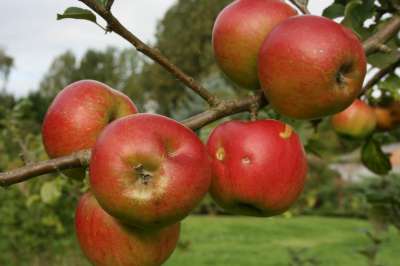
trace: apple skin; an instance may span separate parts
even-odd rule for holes
[[[295,202],[303,190],[307,172],[307,162],[301,141],[296,133],[288,125],[276,120],[260,120],[252,122],[232,121],[221,124],[212,132],[208,140],[207,149],[212,161],[212,169],[213,177],[210,192],[216,202],[227,211],[236,214],[267,217],[283,213]]]
[[[263,44],[260,51],[258,64],[259,76],[262,88],[272,107],[281,114],[296,119],[314,119],[338,113],[348,107],[360,93],[366,72],[366,59],[362,44],[354,33],[336,22],[319,16],[306,15],[289,18],[275,27]]]
[[[282,21],[291,16],[297,15],[297,12],[291,7],[282,1],[276,0],[236,0],[224,8],[218,16],[215,22],[212,35],[212,41],[215,57],[220,67],[226,75],[240,86],[251,89],[259,89],[259,82],[257,74],[257,59],[260,48],[264,40],[274,27]]]
[[[89,172],[92,191],[102,207],[111,215],[130,225],[142,228],[157,228],[175,223],[187,216],[194,207],[198,204],[208,191],[211,180],[211,173],[210,162],[204,145],[196,135],[190,129],[171,119],[163,116],[150,114],[135,114],[113,122],[101,133],[93,149]]]
[[[50,106],[45,116],[42,128],[43,143],[49,156],[53,158],[68,155],[77,151],[91,148],[94,144],[99,134],[111,121],[130,114],[137,113],[137,109],[133,102],[125,95],[117,91],[102,83],[92,80],[82,80],[73,83],[64,88],[56,97]]]
[[[93,80],[80,80],[69,85],[60,91],[50,106],[43,121],[42,134],[43,144],[48,155],[52,158],[68,155],[81,150],[92,148],[100,132],[112,121],[121,117],[138,112],[136,106],[127,96],[116,90],[115,90],[104,84]],[[85,169],[81,168],[65,170],[64,173],[75,178],[83,178],[85,175]]]
[[[392,115],[389,109],[388,108],[380,107],[373,107],[373,110],[375,114],[376,118],[376,126],[377,130],[382,131],[388,131],[394,128],[395,127],[395,123],[393,120]]]
[[[341,112],[331,117],[331,123],[334,129],[338,134],[343,136],[357,139],[358,138],[365,138],[373,132],[376,127],[377,122],[375,114],[373,110],[369,105],[358,99],[356,99],[348,108]]]
[[[93,265],[98,266],[159,266],[165,262],[173,252],[177,244],[180,231],[180,224],[178,223],[162,229],[154,231],[145,231],[132,227],[127,226],[121,223],[116,219],[106,213],[100,206],[91,193],[86,193],[81,198],[76,209],[75,222],[76,232],[79,243],[82,250],[85,255]]]

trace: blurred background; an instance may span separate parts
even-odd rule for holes
[[[301,198],[291,210],[281,216],[265,219],[231,216],[220,210],[208,196],[183,224],[182,235],[178,248],[166,266],[234,265],[397,265],[400,260],[400,171],[400,130],[395,123],[388,129],[374,134],[373,139],[382,146],[383,152],[391,158],[393,169],[389,175],[377,176],[365,168],[360,161],[360,149],[362,142],[339,137],[333,132],[328,119],[311,122],[290,120],[281,117],[268,107],[260,111],[260,116],[284,120],[294,126],[300,135],[307,151],[310,169],[306,188]],[[134,101],[142,112],[160,113],[180,120],[200,112],[207,107],[201,99],[183,86],[160,67],[137,52],[115,34],[106,34],[92,23],[73,20],[56,21],[56,15],[69,6],[81,6],[79,2],[70,0],[54,1],[49,0],[35,1],[3,1],[1,7],[0,26],[0,172],[19,167],[31,162],[48,159],[41,142],[40,127],[47,108],[57,93],[68,84],[81,79],[96,79],[124,92]],[[74,233],[74,210],[77,199],[88,185],[84,182],[69,179],[59,173],[43,176],[0,191],[0,265],[88,265],[79,250]],[[232,1],[224,0],[179,0],[129,1],[117,0],[113,8],[114,14],[141,39],[159,49],[173,62],[214,92],[225,98],[248,95],[252,92],[238,88],[223,76],[215,63],[211,46],[211,32],[213,23],[219,11]],[[355,13],[347,12],[348,25],[364,39],[387,21],[391,6],[377,18],[379,10],[385,8],[382,1],[357,1],[363,9]],[[378,105],[390,109],[396,121],[400,121],[399,100],[400,79],[395,71],[371,89],[366,98],[371,105]],[[310,9],[313,14],[321,14],[340,19],[342,10],[332,14],[332,0],[314,1],[310,0]],[[372,75],[375,67],[383,67],[393,63],[391,55],[374,54],[369,60]],[[205,141],[216,122],[196,132]],[[247,119],[249,114],[239,114],[226,119]],[[398,50],[399,35],[389,43]],[[343,6],[353,1],[334,2]]]

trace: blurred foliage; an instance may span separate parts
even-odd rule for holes
[[[384,224],[392,224],[400,230],[400,174],[391,174],[382,178],[376,178],[372,179],[364,191],[367,199],[371,206],[373,212]]]
[[[83,79],[93,79],[105,83],[115,89],[123,91],[129,96],[134,99],[138,107],[142,109],[143,101],[138,90],[139,86],[137,85],[139,72],[142,66],[142,58],[135,50],[131,49],[118,50],[110,47],[103,51],[99,51],[91,49],[86,52],[79,61],[72,52],[68,51],[55,58],[50,66],[48,71],[40,83],[38,90],[29,94],[28,98],[37,108],[35,113],[38,124],[42,121],[47,109],[51,102],[58,92],[71,83]]]
[[[4,92],[6,87],[9,75],[12,68],[14,64],[14,61],[12,57],[6,54],[4,50],[0,48],[0,81],[1,81],[0,85],[0,89]]]
[[[211,82],[210,79],[217,80],[223,79],[221,73],[217,68],[215,60],[213,56],[211,43],[213,22],[221,9],[232,1],[229,0],[204,0],[200,1],[190,0],[178,0],[167,12],[157,27],[155,47],[188,74],[201,81],[207,84]],[[152,95],[149,97],[158,103],[158,112],[179,119],[199,111],[206,106],[204,102],[198,101],[197,97],[187,89],[170,74],[157,64],[153,62],[148,62],[143,66],[142,87],[151,89]],[[224,85],[212,89],[218,91],[222,90],[222,94],[229,93],[232,89],[233,84],[225,80]],[[184,113],[180,113],[182,109],[191,110],[188,114]],[[190,30],[186,29],[190,26]]]
[[[60,174],[54,174],[37,178],[31,181],[19,184],[6,189],[0,189],[0,218],[0,265],[55,265],[57,259],[52,253],[60,253],[60,250],[72,240],[73,228],[74,207],[81,190],[82,184],[67,179]],[[0,121],[0,148],[2,152],[0,156],[0,172],[12,168],[19,167],[26,163],[46,159],[39,133],[39,124],[35,122],[32,113],[36,110],[28,99],[22,99],[14,103],[8,112],[1,112]]]

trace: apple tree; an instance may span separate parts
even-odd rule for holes
[[[140,76],[142,89],[127,96],[97,81],[76,81],[58,93],[44,118],[42,132],[46,153],[53,159],[37,161],[26,160],[26,165],[0,174],[0,186],[8,187],[48,173],[59,172],[76,179],[89,167],[92,195],[86,194],[79,203],[76,220],[78,236],[82,249],[93,263],[100,265],[106,261],[113,265],[118,261],[127,266],[138,260],[143,265],[158,265],[166,260],[176,245],[178,224],[202,198],[208,190],[219,205],[230,212],[258,216],[270,216],[284,213],[299,196],[306,181],[307,161],[325,159],[318,149],[327,144],[314,138],[321,127],[331,125],[330,132],[336,131],[353,149],[360,148],[360,159],[368,169],[382,177],[377,184],[372,184],[366,192],[373,207],[385,211],[389,221],[397,226],[400,209],[398,178],[389,174],[392,165],[380,145],[398,139],[395,130],[400,121],[398,88],[400,80],[396,71],[400,61],[399,45],[400,5],[397,0],[336,0],[324,10],[322,16],[311,15],[304,0],[279,1],[270,0],[207,1],[195,12],[190,12],[197,1],[179,1],[165,17],[174,27],[158,29],[159,41],[155,47],[146,44],[119,21],[112,11],[114,0],[80,0],[86,7],[69,7],[57,19],[77,19],[93,22],[108,34],[116,34],[131,44],[145,58]],[[138,114],[134,99],[147,96],[157,101],[161,113],[183,117],[179,122],[166,117],[149,114]],[[170,112],[181,99],[186,102],[203,100],[204,110],[191,114]],[[117,61],[120,67],[115,75],[105,77],[99,74],[97,79],[116,84],[126,65],[134,69],[136,57],[126,56]],[[186,30],[182,33],[183,45],[179,46],[180,29],[189,25],[193,17],[197,18],[205,12],[216,13],[211,22],[207,20],[192,31]],[[97,54],[87,53],[88,63],[77,70],[70,66],[71,79],[86,79],[84,69],[95,70]],[[222,70],[223,84],[229,87],[229,97],[208,84],[216,65]],[[206,145],[202,144],[194,132],[204,135],[211,123],[215,128]],[[107,238],[114,239],[121,250],[104,256],[108,246]],[[53,71],[63,71],[65,65],[75,66],[74,57],[66,53],[61,60],[66,64]],[[126,256],[129,251],[122,248],[125,242],[146,252]],[[49,95],[54,95],[58,81],[49,77],[46,86]],[[215,126],[222,119],[227,120],[238,113],[244,122],[228,122]],[[183,21],[175,21],[174,12],[190,13]],[[159,97],[154,99],[145,90],[156,89]],[[13,61],[7,60],[4,66],[5,78]],[[101,229],[111,222],[113,230],[104,233]],[[100,244],[95,250],[89,244],[94,240]],[[97,217],[98,224],[87,223],[92,217]],[[160,241],[167,243],[162,247],[154,246]],[[159,78],[146,80],[148,74]],[[25,150],[29,155],[29,147],[22,145]],[[160,231],[148,233],[148,229]]]

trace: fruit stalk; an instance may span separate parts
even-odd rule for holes
[[[131,32],[123,25],[120,22],[114,15],[97,1],[95,0],[80,0],[104,19],[108,23],[107,29],[114,32],[119,35],[133,45],[137,50],[150,58],[159,64],[165,69],[173,75],[184,84],[205,100],[211,106],[215,106],[219,103],[219,99],[205,88],[193,78],[188,75],[182,70],[167,59],[161,52],[156,49],[154,49],[147,45]]]

